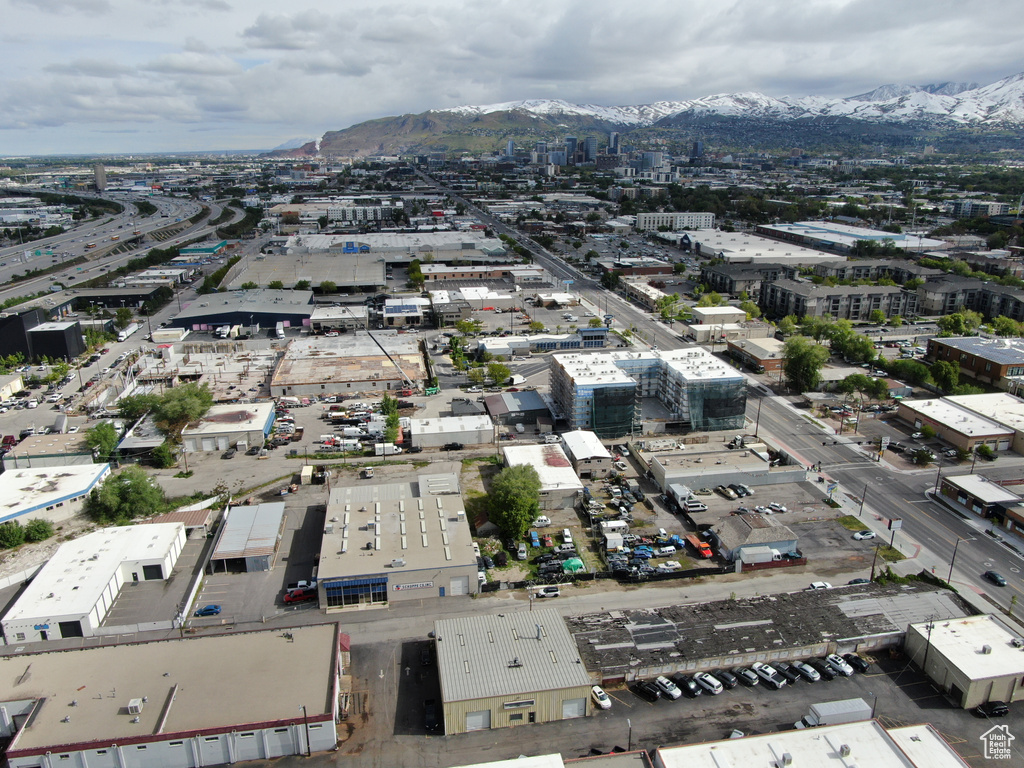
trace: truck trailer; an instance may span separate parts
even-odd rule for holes
[[[375,455],[378,456],[397,455],[402,453],[402,448],[392,443],[377,443],[375,446]]]
[[[801,720],[794,724],[797,729],[821,726],[828,726],[872,719],[873,713],[871,707],[865,700],[858,698],[817,703],[812,705],[809,712]]]
[[[701,558],[711,558],[713,554],[713,551],[707,542],[701,539],[695,534],[687,534],[684,538],[698,554]]]
[[[122,342],[126,340],[140,329],[140,324],[136,323],[132,323],[119,332],[117,337],[119,342]]]

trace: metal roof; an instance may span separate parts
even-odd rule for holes
[[[1000,364],[1024,364],[1024,340],[1007,338],[991,339],[985,339],[978,337],[956,337],[954,338],[939,338],[934,340],[937,345],[944,345],[957,350],[975,355],[985,360]]]
[[[224,528],[211,559],[216,560],[271,555],[275,550],[285,508],[284,502],[275,502],[253,506],[241,506],[232,508],[225,516]]]
[[[549,607],[536,610],[438,620],[434,625],[442,697],[445,702],[470,700],[592,685],[593,681],[584,666],[572,637],[557,611]]]

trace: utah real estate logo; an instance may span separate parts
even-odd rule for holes
[[[1015,737],[1011,734],[1008,725],[999,725],[993,727],[979,737],[984,743],[984,759],[997,760],[1008,760],[1011,756],[1011,744]]]

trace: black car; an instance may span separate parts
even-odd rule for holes
[[[420,446],[412,446],[407,449],[408,454],[409,453],[419,453],[423,451],[423,448]]]
[[[433,654],[431,649],[429,646],[421,649],[420,658],[421,666],[427,667],[433,665]]]
[[[869,663],[857,654],[853,653],[846,653],[843,657],[846,662],[855,670],[862,673],[867,672],[870,667]]]
[[[221,459],[232,459],[236,454],[236,449],[232,448],[226,451],[222,455]]]
[[[433,699],[426,699],[424,705],[424,709],[425,727],[428,732],[433,732],[439,729],[438,715],[436,701]]]
[[[729,484],[728,487],[741,498],[745,497],[749,494],[745,489],[740,486],[736,484]]]
[[[1008,715],[1009,710],[1007,704],[1001,701],[991,701],[982,704],[975,708],[976,714],[982,717],[1000,717]]]
[[[485,568],[489,570],[494,567],[494,561],[490,556],[484,555],[483,558]]]
[[[479,572],[485,569],[485,562],[482,556],[477,556],[476,558],[477,568]]]
[[[725,670],[719,670],[714,672],[714,677],[718,679],[726,689],[732,689],[737,687],[739,681],[736,676],[729,671]]]
[[[674,674],[671,679],[684,694],[691,698],[695,698],[703,694],[703,690],[690,675],[679,674]]]
[[[809,659],[806,663],[818,672],[823,681],[830,681],[835,679],[837,674],[833,668],[825,662],[819,659]]]
[[[457,451],[463,449],[463,444],[456,442],[447,443],[443,446],[443,450],[450,451]]]
[[[780,662],[773,665],[777,671],[790,685],[802,679],[800,675],[795,669],[785,662]]]
[[[995,571],[991,570],[984,572],[983,577],[987,580],[998,586],[1003,587],[1007,586],[1007,581],[1002,575]]]
[[[543,564],[551,561],[555,559],[555,555],[552,553],[546,553],[540,555],[535,558],[535,562],[538,564]]]
[[[252,447],[246,451],[246,455],[258,455],[262,447],[257,445]]]
[[[661,697],[661,691],[655,684],[649,681],[640,681],[633,688],[633,692],[638,696],[650,702],[657,702]]]

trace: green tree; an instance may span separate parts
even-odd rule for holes
[[[761,315],[761,311],[757,304],[752,301],[748,300],[740,303],[739,308],[746,312],[748,320],[759,318]]]
[[[393,414],[398,414],[398,402],[396,398],[387,393],[384,393],[381,400],[380,410],[385,416],[389,416]]]
[[[829,358],[829,353],[827,349],[803,336],[795,336],[787,340],[784,345],[783,369],[789,385],[799,392],[803,392],[816,389],[820,383],[821,368]]]
[[[880,309],[875,309],[870,313],[869,318],[869,322],[880,325],[886,322],[886,316],[884,311]]]
[[[511,375],[511,369],[505,364],[498,362],[492,362],[487,365],[488,374],[495,384],[500,386],[506,383],[509,379]]]
[[[165,441],[152,450],[151,457],[153,465],[158,468],[168,468],[176,465],[177,461],[176,451],[169,442]]]
[[[536,320],[529,323],[528,329],[532,332],[538,333],[544,331],[545,327],[543,322],[537,321]]]
[[[920,466],[924,466],[933,461],[934,461],[935,457],[929,449],[925,448],[920,448],[911,453],[911,458],[914,463]]]
[[[891,327],[900,327],[905,323],[901,315],[895,315],[889,319],[888,324]]]
[[[257,282],[253,281],[246,281],[241,284],[240,289],[245,290],[254,290],[259,287]]]
[[[385,420],[384,441],[388,443],[394,443],[398,440],[400,425],[400,417],[397,411],[388,415]]]
[[[937,361],[930,367],[929,372],[936,386],[948,393],[953,391],[959,382],[959,366],[958,362]]]
[[[473,319],[464,319],[456,322],[455,325],[456,330],[463,336],[468,336],[479,333],[482,329],[483,325],[482,321]]]
[[[284,289],[284,285],[283,281],[279,280],[272,280],[267,285],[268,289],[280,290]]]
[[[805,317],[800,325],[800,333],[805,336],[808,336],[819,342],[823,339],[829,338],[834,331],[835,322],[830,315],[821,317]]]
[[[171,388],[158,400],[153,409],[154,418],[158,426],[172,439],[177,440],[184,427],[205,415],[213,404],[213,395],[208,386],[189,383]]]
[[[600,281],[602,286],[609,290],[616,290],[620,285],[622,273],[620,270],[611,270],[603,273]]]
[[[963,310],[936,319],[936,324],[945,335],[962,336],[974,335],[981,324],[983,319],[980,313],[969,310]]]
[[[995,451],[990,446],[983,444],[975,445],[975,451],[979,457],[989,461],[994,461],[996,457]]]
[[[133,311],[129,308],[121,307],[116,310],[114,324],[117,329],[122,329],[131,324],[133,317]]]
[[[25,541],[32,543],[42,541],[53,536],[55,531],[53,525],[50,521],[43,519],[34,519],[27,522],[25,526]]]
[[[837,354],[849,361],[854,363],[871,362],[877,357],[872,340],[863,335],[856,333],[837,323],[831,336],[830,347],[833,353]]]
[[[420,259],[413,259],[408,266],[407,272],[408,278],[410,283],[419,290],[422,290],[422,287],[425,283],[425,277],[422,272]]]
[[[160,398],[157,395],[147,394],[125,396],[117,402],[119,415],[129,423],[133,423],[148,413],[153,409]]]
[[[310,290],[311,286],[311,281],[306,279],[296,281],[294,288],[295,290],[306,291]]]
[[[788,315],[779,320],[777,325],[778,331],[785,336],[789,336],[793,334],[797,331],[798,323],[796,316],[792,315]]]
[[[538,510],[541,484],[538,473],[532,465],[515,465],[502,470],[492,479],[489,497],[490,520],[496,524],[505,537],[517,540],[523,536],[536,516]]]
[[[592,328],[596,328],[603,327],[604,323],[602,319],[595,317],[588,320],[588,327]]]
[[[337,292],[337,284],[329,280],[325,280],[320,283],[319,288],[320,292],[326,294],[331,294]]]
[[[936,435],[935,429],[929,424],[924,424],[921,428],[921,432],[924,439],[934,439]]]
[[[931,379],[928,367],[919,361],[913,360],[893,360],[888,365],[888,371],[895,378],[913,386],[919,386],[928,383],[930,383]]]
[[[712,290],[711,292],[704,294],[697,303],[696,306],[701,308],[710,307],[716,307],[725,303],[723,297],[718,293]]]
[[[25,542],[26,538],[26,532],[22,525],[16,520],[10,520],[0,524],[0,548],[9,549],[19,546]]]
[[[1000,315],[992,321],[992,326],[996,335],[1003,337],[1015,337],[1024,336],[1024,325],[1008,317]]]
[[[131,465],[114,475],[110,475],[100,487],[92,490],[86,500],[84,511],[89,518],[98,523],[106,525],[128,525],[134,518],[147,517],[164,511],[167,504],[163,489],[138,465]]]
[[[486,371],[482,368],[476,367],[471,369],[466,373],[471,383],[475,385],[480,385],[484,383],[487,377]]]
[[[118,445],[119,437],[117,430],[111,422],[103,421],[85,431],[85,441],[93,451],[96,460],[102,463],[108,461]]]

